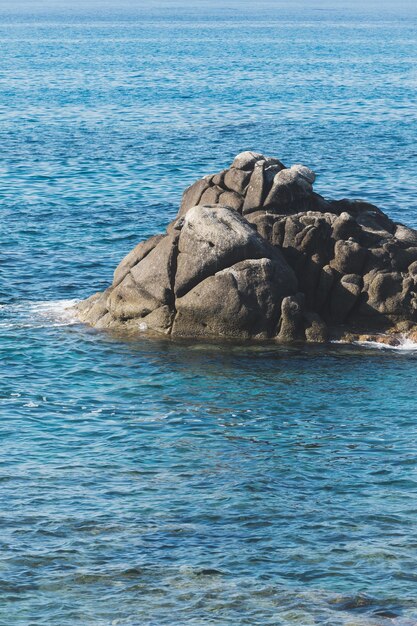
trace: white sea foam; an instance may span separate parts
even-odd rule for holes
[[[6,305],[0,305],[0,329],[15,328],[47,327],[68,326],[77,323],[77,319],[74,313],[73,307],[77,304],[78,300],[72,300],[40,301],[27,301]]]
[[[381,342],[375,341],[356,341],[352,343],[355,345],[359,345],[368,348],[374,348],[382,350],[386,350],[403,351],[410,352],[417,351],[417,343],[408,338],[404,337],[398,340],[401,342],[397,345],[389,345]]]
[[[332,341],[333,344],[352,345],[381,350],[392,350],[397,351],[412,352],[417,351],[417,343],[413,341],[405,336],[401,337],[398,337],[399,343],[396,345],[390,345],[382,342],[369,340],[367,341],[354,341],[352,342],[336,340]]]

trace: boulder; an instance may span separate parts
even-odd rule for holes
[[[203,179],[196,182],[185,190],[184,194],[183,194],[178,216],[182,216],[192,207],[199,204],[203,194],[209,187],[207,180]]]
[[[273,337],[279,323],[282,298],[297,291],[297,280],[293,271],[284,258],[283,254],[259,235],[254,227],[232,208],[216,206],[195,206],[168,227],[166,234],[141,247],[139,252],[125,258],[111,288],[78,305],[78,313],[81,320],[96,326],[112,328],[123,327],[129,330],[150,331],[177,336],[193,336],[250,338]]]
[[[283,297],[294,290],[295,280],[290,272],[284,273],[282,266],[274,259],[262,258],[245,260],[226,268],[203,280],[185,295],[176,299],[176,315],[172,330],[172,336],[196,336],[251,338],[266,338],[275,336],[280,317],[280,307]]]
[[[281,307],[281,317],[279,329],[277,337],[279,341],[288,343],[305,339],[304,326],[304,316],[305,312],[304,305],[304,296],[302,293],[298,293],[293,296],[288,296],[283,299]]]
[[[250,179],[248,188],[245,197],[243,205],[242,212],[245,215],[255,211],[263,206],[263,201],[265,197],[266,193],[267,179],[265,175],[265,161],[258,161],[255,165]]]
[[[127,254],[115,270],[112,285],[77,305],[77,315],[81,321],[97,328],[165,334],[174,337],[227,337],[239,339],[266,338],[286,342],[299,341],[324,342],[329,337],[371,337],[382,329],[394,342],[400,332],[417,334],[417,231],[402,224],[396,224],[376,206],[360,200],[327,200],[314,191],[315,173],[304,165],[284,166],[280,160],[250,151],[238,155],[229,167],[196,182],[184,191],[178,216],[168,226],[166,232],[140,243]]]
[[[226,171],[223,181],[224,185],[228,190],[233,191],[241,195],[244,194],[246,188],[251,176],[250,172],[246,171],[233,167]]]
[[[329,265],[342,274],[361,274],[367,253],[366,249],[352,239],[347,240],[338,240],[335,245],[334,250],[334,257]]]
[[[231,208],[238,212],[239,212],[243,204],[243,200],[241,196],[237,193],[233,191],[224,191],[219,197],[219,204],[226,207]]]
[[[177,298],[182,296],[200,282],[209,276],[246,259],[273,258],[282,266],[287,265],[280,251],[265,241],[249,223],[236,212],[225,207],[217,206],[201,206],[193,208],[186,214],[179,238],[174,291]],[[283,268],[284,274],[287,269]]]
[[[172,286],[174,267],[174,263],[177,253],[178,234],[167,235],[138,263],[132,267],[121,283],[112,289],[107,299],[107,307],[113,318],[123,321],[143,317],[159,307],[165,305],[171,305],[173,300],[172,295]]]
[[[234,168],[244,170],[252,170],[257,161],[264,160],[264,156],[262,154],[250,151],[246,151],[237,155],[234,159],[231,167]]]
[[[122,282],[132,267],[139,263],[159,242],[163,237],[163,235],[156,235],[142,242],[141,242],[130,252],[124,258],[117,267],[114,273],[113,287],[115,287]]]
[[[202,194],[200,204],[204,205],[208,204],[208,205],[217,203],[224,190],[217,186],[211,186],[206,189]]]
[[[309,311],[304,314],[304,329],[306,341],[312,343],[325,343],[328,339],[328,330],[326,325],[319,315],[315,312]]]

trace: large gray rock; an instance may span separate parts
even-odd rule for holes
[[[222,206],[201,206],[190,209],[186,214],[179,237],[177,265],[175,279],[175,295],[180,297],[210,275],[246,259],[276,258],[282,265],[286,264],[280,252],[265,241],[247,221],[236,212]]]
[[[228,190],[233,191],[239,194],[243,195],[245,192],[248,183],[251,177],[250,172],[246,171],[233,167],[231,167],[225,174],[223,180],[224,185]]]
[[[284,296],[294,291],[296,284],[295,277],[276,260],[262,258],[242,261],[218,272],[204,280],[184,296],[176,300],[176,315],[172,331],[172,336],[199,336],[249,338],[265,338],[275,336],[280,318],[280,305]]]
[[[362,201],[327,200],[314,192],[315,173],[301,164],[286,168],[279,160],[249,151],[237,155],[230,167],[197,181],[184,192],[178,216],[168,227],[165,235],[158,235],[138,244],[121,262],[115,271],[112,285],[102,293],[93,295],[77,307],[78,319],[95,327],[193,337],[274,338],[279,341],[323,341],[342,332],[411,329],[417,337],[417,231],[402,224],[396,224],[376,206]]]
[[[204,193],[209,188],[209,184],[205,178],[196,182],[192,185],[186,189],[183,195],[179,212],[178,216],[182,216],[192,207],[199,204]]]
[[[284,169],[280,171],[275,175],[270,191],[265,199],[264,206],[269,209],[277,210],[281,212],[289,207],[297,201],[300,210],[302,207],[304,199],[312,195],[313,188],[312,185],[315,179],[314,173],[303,165],[295,165],[288,169]]]
[[[297,278],[280,251],[262,238],[253,226],[233,209],[219,206],[197,206],[192,208],[181,218],[169,226],[167,234],[137,248],[119,266],[112,287],[79,305],[79,318],[97,327],[120,328],[141,331],[150,330],[175,336],[216,336],[244,338],[257,337],[273,337],[279,324],[282,299],[297,290]]]
[[[120,284],[113,288],[107,300],[108,309],[113,318],[123,321],[135,318],[140,318],[165,305],[171,305],[173,301],[172,288],[175,272],[174,264],[177,254],[179,233],[164,236],[155,247],[137,264],[132,267]]]

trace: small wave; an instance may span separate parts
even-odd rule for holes
[[[391,350],[398,351],[413,352],[417,351],[417,343],[405,337],[400,339],[398,345],[391,345],[384,343],[376,341],[357,341],[353,342],[354,345],[358,345],[362,346],[366,348],[370,348],[382,350]]]
[[[363,347],[369,349],[387,350],[405,352],[417,352],[417,343],[408,338],[404,336],[402,337],[398,337],[399,344],[395,345],[391,345],[382,341],[366,340],[361,341],[357,340],[355,341],[335,340],[331,341],[332,344],[347,345],[353,345]]]
[[[16,304],[4,305],[0,305],[0,329],[67,326],[72,325],[77,323],[77,319],[72,308],[77,304],[78,300],[74,299],[65,299],[67,300],[47,301],[27,301]]]

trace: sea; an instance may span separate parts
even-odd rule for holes
[[[394,219],[417,228],[417,6],[414,1],[304,0],[0,0],[0,626],[417,626],[417,346],[406,342],[397,349],[358,345],[292,346],[117,337],[79,325],[70,311],[71,304],[109,285],[115,266],[138,241],[163,230],[177,212],[183,190],[198,178],[228,167],[236,154],[247,149],[278,157],[287,165],[303,163],[317,172],[316,191],[329,198],[362,198],[379,206]]]

